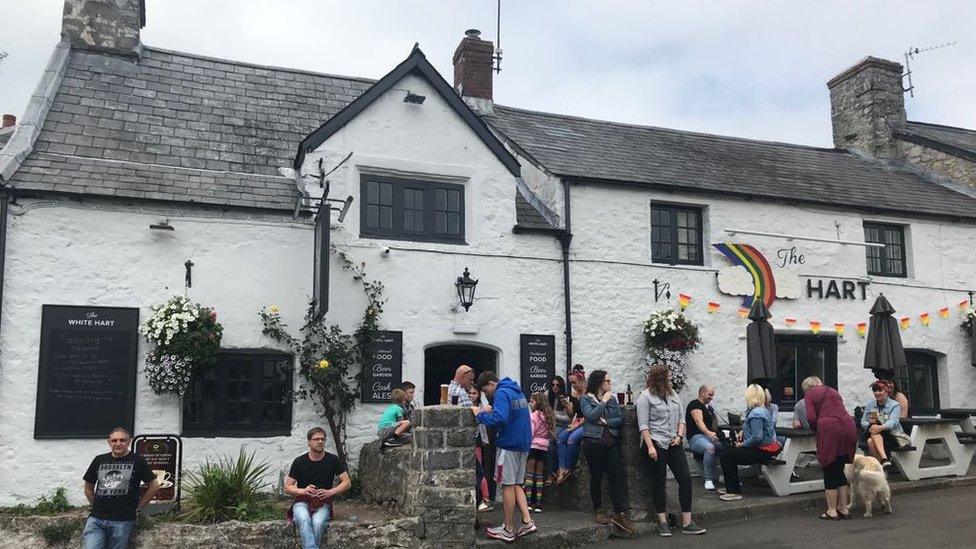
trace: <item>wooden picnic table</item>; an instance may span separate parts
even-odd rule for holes
[[[910,436],[911,448],[893,452],[891,458],[909,481],[942,476],[966,476],[976,448],[973,444],[962,444],[959,436],[953,428],[961,420],[947,417],[940,418],[932,417],[915,417],[901,419],[902,426]],[[937,440],[943,442],[949,453],[950,464],[921,468],[921,461],[925,445],[928,440]]]

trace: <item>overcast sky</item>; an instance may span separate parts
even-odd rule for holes
[[[909,119],[976,129],[976,41],[973,37],[976,2],[874,1],[763,2],[502,0],[501,43],[504,51],[503,70],[495,79],[495,101],[504,105],[633,123],[830,147],[829,104],[825,81],[868,54],[903,62],[907,48],[957,41],[957,45],[918,55],[913,62],[916,97],[906,97]],[[146,45],[230,59],[338,74],[379,78],[404,58],[416,41],[441,73],[451,82],[451,55],[466,28],[481,28],[483,38],[495,40],[495,0],[406,1],[260,0],[147,0],[147,24],[141,37]],[[0,48],[10,55],[0,67],[0,111],[20,115],[59,36],[62,0],[0,0]]]

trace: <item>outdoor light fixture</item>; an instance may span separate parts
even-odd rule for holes
[[[425,99],[425,96],[416,94],[408,90],[407,94],[403,100],[403,102],[408,103],[420,105],[424,103]]]
[[[468,311],[474,300],[475,290],[478,282],[479,281],[471,278],[468,268],[465,267],[463,275],[458,277],[456,281],[456,288],[460,300],[460,304],[464,307],[465,311]]]
[[[166,219],[158,223],[148,225],[151,230],[173,231],[176,229],[170,225],[169,220],[170,219]]]

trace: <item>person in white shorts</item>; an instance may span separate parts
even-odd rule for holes
[[[496,447],[495,474],[496,482],[502,486],[502,496],[504,512],[504,525],[487,528],[485,533],[491,538],[511,542],[538,530],[529,511],[523,485],[525,480],[526,462],[531,445],[531,432],[528,403],[521,389],[513,379],[505,378],[499,382],[495,372],[485,371],[478,377],[476,385],[491,402],[491,406],[480,407],[472,406],[478,422],[496,431],[497,435],[495,442]],[[516,504],[521,512],[523,524],[516,530],[514,520]]]

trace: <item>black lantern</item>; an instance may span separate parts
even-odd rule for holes
[[[479,281],[471,278],[468,268],[466,267],[462,276],[459,276],[456,281],[456,288],[460,300],[460,304],[464,307],[465,311],[468,311],[474,300],[475,290],[478,282]]]

